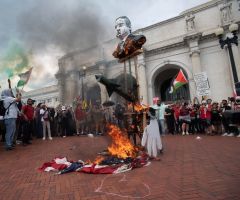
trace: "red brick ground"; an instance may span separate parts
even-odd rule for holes
[[[199,199],[214,200],[235,200],[240,199],[240,138],[213,136],[205,136],[200,140],[196,140],[196,136],[165,136],[163,140],[165,148],[165,152],[160,162],[152,162],[150,166],[133,170],[129,172],[116,175],[95,175],[79,173],[71,173],[63,175],[54,175],[54,173],[42,173],[37,170],[45,161],[49,161],[58,156],[66,156],[71,160],[76,160],[80,159],[85,160],[95,158],[97,152],[105,149],[108,142],[106,136],[93,138],[72,136],[65,138],[55,138],[51,141],[34,140],[31,146],[23,147],[19,144],[14,151],[5,151],[2,147],[0,150],[0,200],[12,199],[29,200],[55,199],[60,200],[64,199],[89,200],[131,199],[135,199],[162,200],[174,199],[185,200],[195,200]],[[97,193],[96,188],[100,188]],[[103,181],[101,189],[100,186]]]

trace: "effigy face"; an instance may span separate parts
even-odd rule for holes
[[[116,36],[118,38],[122,40],[128,35],[132,32],[131,31],[130,27],[128,27],[124,19],[122,18],[120,18],[116,20],[115,28],[117,33]]]
[[[117,33],[116,36],[118,38],[121,40],[112,55],[116,58],[120,59],[119,60],[119,62],[123,62],[125,60],[135,56],[143,52],[139,49],[141,49],[143,44],[146,42],[146,37],[143,35],[135,35],[131,33],[131,23],[129,19],[125,16],[124,16],[117,18],[117,19],[115,23],[115,28]]]

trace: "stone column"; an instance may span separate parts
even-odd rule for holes
[[[66,79],[65,80],[65,88],[64,88],[65,90],[63,94],[64,98],[64,99],[63,103],[68,105],[72,104],[73,100],[78,96],[78,90],[77,92],[78,86],[78,73],[74,71],[70,72],[69,72]]]
[[[194,78],[194,74],[202,72],[202,69],[200,57],[200,52],[198,44],[198,38],[194,40],[188,42],[190,50],[190,55],[192,63],[192,74],[189,74],[189,82],[190,96],[191,100],[195,97],[197,97],[196,85],[193,78]]]
[[[148,100],[148,104],[151,105],[153,104],[153,91],[152,84],[150,83],[148,83],[148,88],[147,86],[148,90],[147,88]]]
[[[59,101],[62,105],[65,100],[64,98],[65,86],[65,80],[66,82],[65,78],[65,75],[63,73],[59,71],[55,76],[58,81],[59,97]]]
[[[148,104],[149,103],[148,98],[147,80],[146,71],[146,66],[144,56],[144,54],[142,54],[138,56],[138,70],[139,86],[139,93],[140,99],[142,96],[142,101],[144,104]]]

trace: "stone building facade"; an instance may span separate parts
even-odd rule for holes
[[[23,96],[22,99],[24,103],[26,103],[28,98],[35,100],[35,105],[37,105],[39,103],[43,103],[47,105],[49,107],[56,107],[60,104],[59,97],[59,92],[58,85],[53,85],[51,86],[46,87],[39,89],[34,90],[27,92],[23,92]]]
[[[139,55],[137,61],[139,92],[143,102],[151,104],[154,97],[159,97],[164,101],[183,99],[187,99],[191,100],[195,97],[202,98],[197,95],[196,84],[194,80],[194,76],[199,73],[205,72],[207,76],[210,89],[210,93],[207,97],[218,101],[233,95],[233,82],[231,65],[227,48],[221,49],[218,38],[215,34],[216,30],[221,26],[224,30],[226,35],[232,36],[229,27],[232,23],[240,24],[240,19],[239,2],[236,0],[213,0],[206,3],[183,12],[179,15],[175,17],[135,31],[137,33],[145,35],[147,39],[143,49],[143,54]],[[123,84],[124,68],[124,63],[119,63],[113,58],[112,53],[118,43],[117,39],[112,39],[97,46],[84,50],[71,52],[59,59],[59,70],[56,76],[58,82],[60,103],[70,104],[76,96],[84,96],[84,98],[105,101],[108,97],[105,87],[97,82],[94,75],[98,74],[102,74],[108,78],[115,78],[119,84]],[[170,83],[180,69],[183,71],[190,83],[177,92],[173,97],[169,93]],[[233,53],[238,75],[240,78],[240,50],[236,45],[232,45]],[[131,69],[129,67],[129,62],[126,62],[126,73],[130,74],[130,69],[135,80],[136,77],[133,60],[131,60]],[[112,98],[118,99],[114,94]]]

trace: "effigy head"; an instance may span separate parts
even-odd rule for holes
[[[117,31],[116,37],[122,40],[128,35],[130,34],[132,29],[131,26],[131,22],[128,17],[124,16],[120,16],[122,17],[118,17],[115,21],[115,25],[116,33]]]

